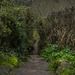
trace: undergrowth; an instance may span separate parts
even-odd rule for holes
[[[8,65],[12,68],[16,67],[21,63],[15,55],[16,54],[11,54],[11,55],[7,53],[4,53],[0,51],[0,67],[5,66],[3,65]]]
[[[45,46],[43,50],[42,49],[41,57],[45,58],[46,61],[50,62],[50,65],[48,69],[47,68],[48,72],[50,70],[56,71],[54,72],[58,75],[68,75],[66,74],[71,75],[75,75],[75,53],[70,50],[69,48],[65,48],[61,49],[61,47],[55,44],[53,44]]]

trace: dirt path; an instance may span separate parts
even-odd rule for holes
[[[48,67],[48,63],[43,60],[45,59],[41,58],[40,58],[36,55],[32,55],[30,60],[28,62],[24,63],[22,67],[14,71],[11,75],[54,75],[53,72],[50,72],[46,71],[47,67]]]

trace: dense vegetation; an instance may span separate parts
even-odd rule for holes
[[[52,12],[52,14],[47,16],[47,18],[41,18],[37,19],[35,24],[37,25],[39,36],[40,34],[40,46],[42,47],[47,44],[58,44],[62,46],[63,47],[68,47],[74,50],[75,48],[75,25],[74,27],[75,21],[75,17],[74,19],[75,15],[75,10],[73,6],[72,8],[68,9],[64,10],[66,11]]]
[[[70,75],[74,75],[75,73],[75,68],[74,70],[75,64],[75,30],[75,8],[73,7],[57,12],[53,12],[46,17],[36,17],[34,12],[32,12],[31,8],[26,6],[21,2],[21,3],[16,1],[8,0],[1,0],[0,3],[0,67],[5,66],[3,65],[8,65],[13,68],[18,66],[23,61],[29,60],[28,59],[30,54],[32,54],[33,48],[33,46],[36,40],[37,34],[39,34],[39,54],[47,60],[45,61],[51,61],[50,66],[48,70],[53,70],[59,75],[65,75],[69,74]],[[62,64],[65,65],[67,64],[68,66],[63,67]],[[61,73],[60,71],[61,69]]]
[[[54,73],[57,75],[75,75],[75,67],[74,69],[75,65],[74,66],[75,62],[75,24],[74,26],[75,22],[75,8],[73,7],[69,9],[65,9],[65,11],[54,12],[53,11],[51,15],[48,15],[48,17],[43,19],[39,19],[38,24],[39,26],[40,24],[39,33],[40,37],[40,41],[39,46],[43,48],[41,51],[41,53],[42,51],[41,56],[45,58],[45,60],[50,62],[50,68],[49,66],[48,70],[52,70],[56,72]],[[40,29],[41,28],[43,29]]]
[[[61,47],[55,44],[53,44],[45,46],[41,55],[41,56],[45,58],[45,60],[50,62],[50,65],[48,69],[47,68],[48,71],[52,70],[56,72],[54,73],[57,75],[68,75],[66,74],[70,75],[74,75],[75,73],[75,53],[70,50],[69,48],[65,48],[61,49]]]
[[[31,49],[33,45],[33,39],[32,35],[33,37],[32,31],[33,33],[33,20],[34,22],[33,14],[30,9],[30,8],[22,6],[21,4],[21,6],[17,5],[13,2],[8,1],[4,0],[3,2],[2,0],[0,7],[1,5],[0,10],[0,63],[2,67],[3,64],[7,64],[8,61],[10,65],[12,63],[9,61],[11,61],[17,64],[16,61],[18,62],[20,60],[24,60],[24,61],[28,59],[28,56]],[[8,60],[9,58],[10,60]],[[32,37],[29,37],[30,36]]]

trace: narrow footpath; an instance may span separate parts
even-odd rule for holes
[[[47,69],[49,65],[48,64],[43,58],[39,58],[38,55],[31,55],[31,59],[27,62],[23,64],[21,68],[17,69],[10,74],[11,75],[53,75],[55,74],[51,71],[46,71],[46,69]]]

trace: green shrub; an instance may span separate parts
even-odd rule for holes
[[[74,70],[75,64],[75,53],[71,52],[72,51],[68,48],[61,49],[60,46],[56,45],[49,45],[47,46],[42,50],[43,52],[42,51],[41,56],[45,58],[46,61],[50,61],[50,65],[48,69],[46,70],[54,70],[58,75],[59,69],[62,70],[61,73],[61,75],[65,75],[69,74],[70,75],[74,75],[75,73],[75,68]],[[62,64],[64,64],[66,68],[62,67],[61,68]],[[66,62],[67,65],[65,65]]]
[[[6,53],[7,54],[5,54],[1,52],[0,53],[0,67],[4,65],[11,65],[9,66],[13,67],[17,66],[19,62],[18,59],[14,54],[10,56],[10,55]]]
[[[60,47],[59,46],[55,44],[56,45],[51,44],[53,45],[49,45],[43,48],[45,49],[41,51],[43,51],[41,55],[43,57],[47,60],[45,61],[49,61],[51,58],[52,60],[53,54],[54,56],[53,52],[59,52]],[[55,55],[55,57],[56,57],[56,56]]]
[[[34,19],[33,14],[29,7],[27,7],[20,5],[22,6],[17,5],[14,3],[10,1],[4,0],[0,3],[2,3],[0,10],[0,48],[2,52],[5,52],[11,54],[11,52],[15,52],[17,56],[20,60],[25,60],[29,59],[27,58],[30,52],[32,51],[34,39],[33,36],[33,25]]]

